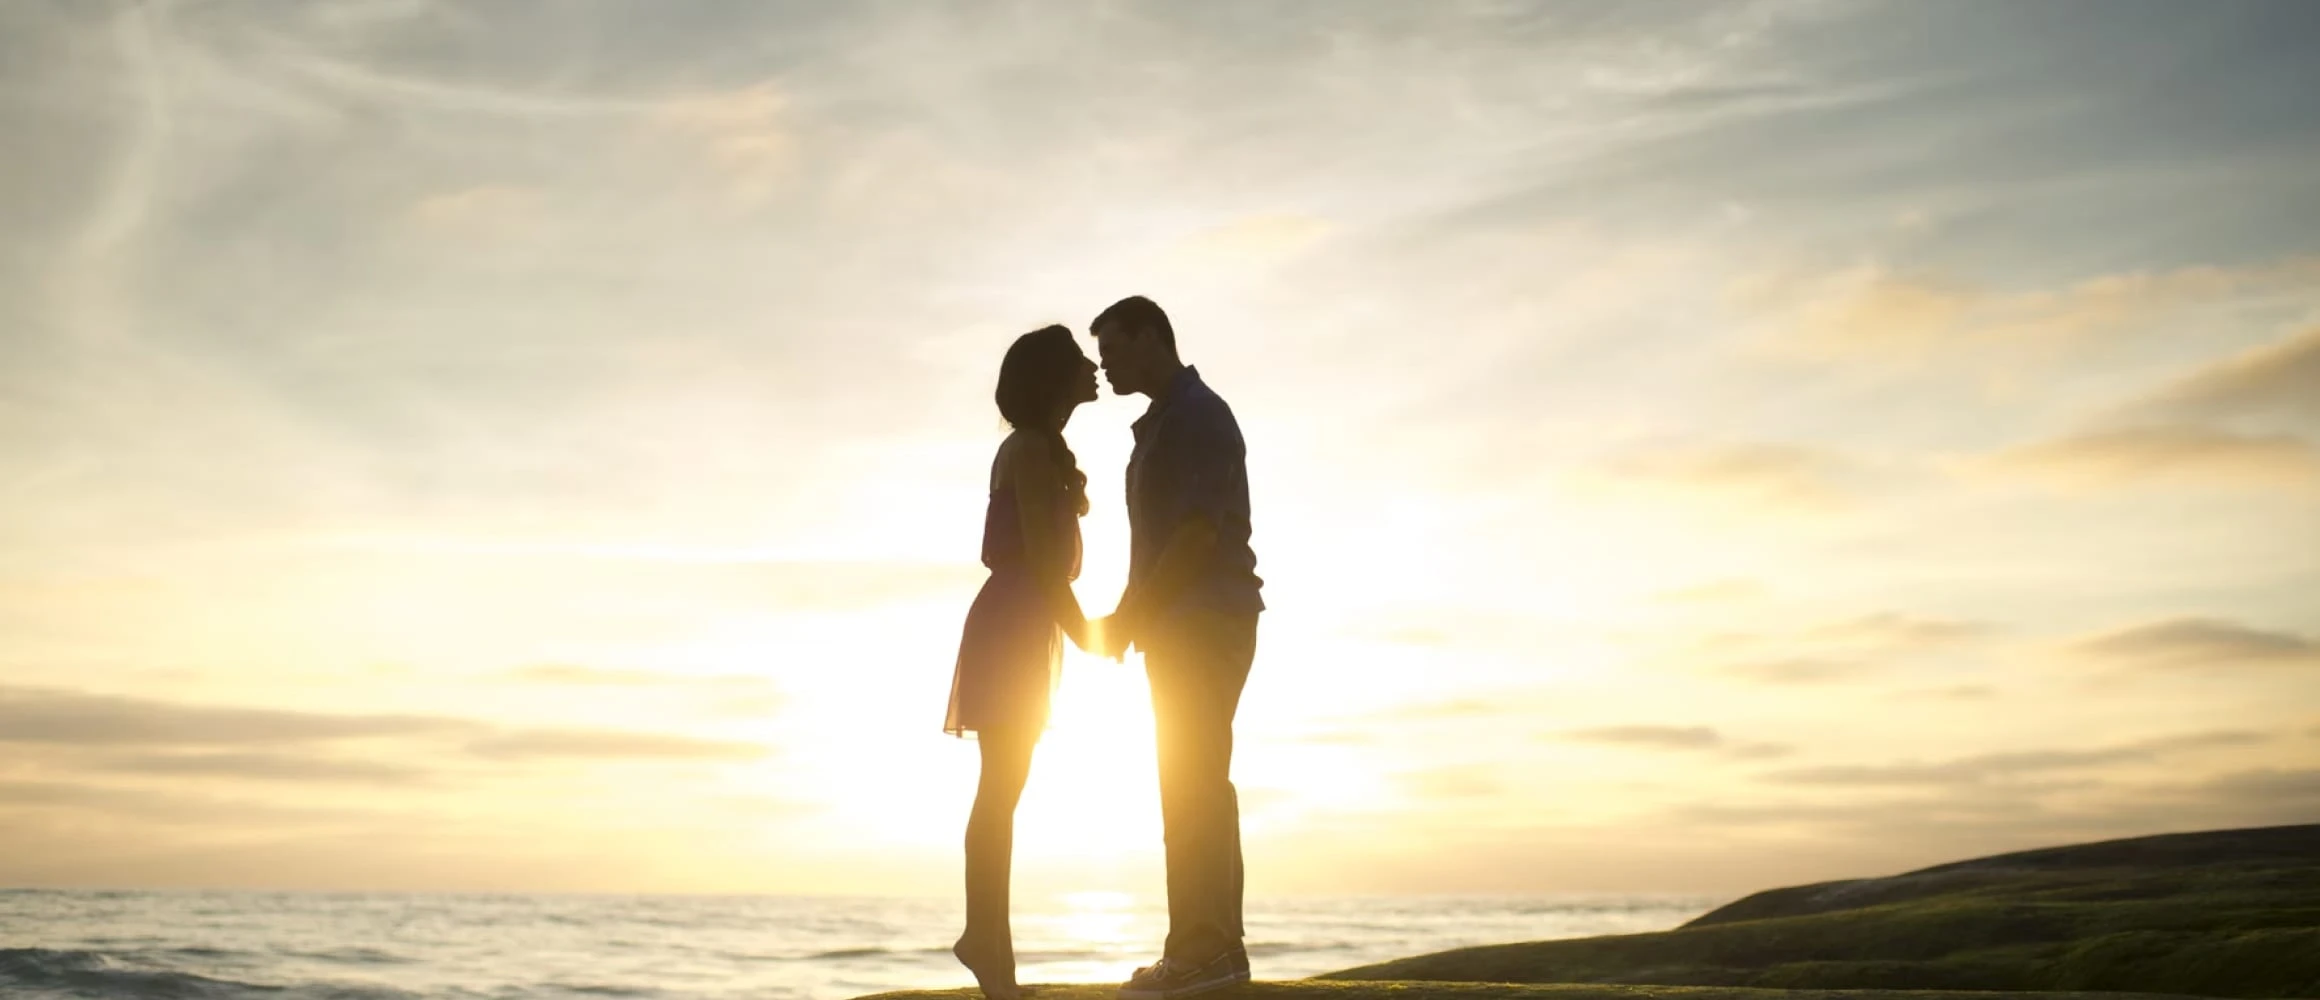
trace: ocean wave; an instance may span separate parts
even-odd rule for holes
[[[355,965],[401,965],[416,962],[415,958],[373,947],[353,946],[349,947],[312,951],[285,951],[280,953],[292,957]]]
[[[905,956],[950,956],[950,950],[946,947],[900,948],[878,947],[873,946],[830,950],[805,955],[798,959],[807,961],[830,960],[840,960]]]
[[[543,983],[544,989],[586,995],[624,998],[631,997],[647,997],[659,995],[659,991],[654,990],[605,984],[574,984],[558,982]]]
[[[249,956],[249,952],[205,946],[184,946],[163,949],[159,952],[164,954],[202,959],[223,959]]]
[[[291,985],[250,983],[173,970],[128,967],[109,954],[84,950],[34,948],[0,948],[0,993],[29,990],[58,996],[131,1000],[235,1000],[264,997],[274,1000],[407,1000],[415,995],[390,988],[319,983]]]

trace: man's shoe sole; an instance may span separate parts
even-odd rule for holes
[[[1236,970],[1224,976],[1196,983],[1191,983],[1169,989],[1133,989],[1124,987],[1118,991],[1117,1000],[1175,1000],[1214,992],[1250,982],[1252,977],[1248,971]]]

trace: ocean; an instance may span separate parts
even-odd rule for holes
[[[839,1000],[876,991],[972,985],[947,952],[961,922],[957,901],[778,897],[367,894],[175,891],[0,890],[0,996],[11,998],[197,998],[201,1000],[567,1000],[621,998],[656,1000]],[[1259,979],[1291,978],[1463,945],[1667,929],[1722,902],[1718,898],[1657,895],[1251,899],[1247,919],[1252,960]],[[1018,901],[1015,930],[1022,982],[1117,981],[1156,955],[1166,919],[1159,902],[1113,893],[1086,893]]]

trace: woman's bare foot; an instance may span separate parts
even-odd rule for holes
[[[1015,983],[1011,947],[1003,954],[963,935],[952,949],[954,955],[973,975],[987,1000],[1020,1000],[1028,992]]]

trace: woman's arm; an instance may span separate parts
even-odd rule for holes
[[[1013,488],[1027,563],[1057,623],[1075,644],[1087,649],[1086,617],[1068,580],[1071,555],[1066,549],[1066,540],[1059,537],[1057,507],[1062,490],[1061,479],[1042,439],[1027,434],[1017,437],[1008,456],[1007,478]]]

